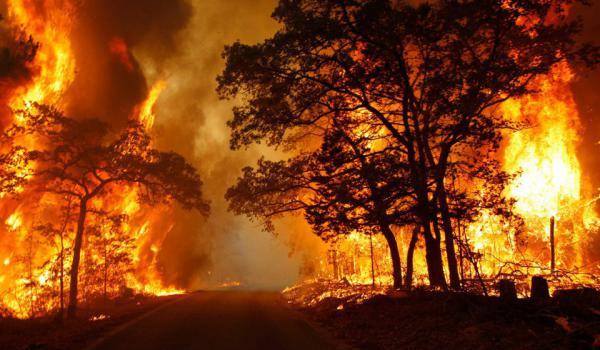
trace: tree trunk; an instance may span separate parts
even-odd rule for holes
[[[108,266],[107,253],[107,249],[106,242],[104,242],[104,268],[103,285],[103,289],[104,295],[103,295],[105,303],[107,300],[107,282]]]
[[[397,289],[402,287],[402,280],[401,261],[398,248],[397,242],[393,233],[387,224],[381,225],[382,232],[387,242],[390,252],[392,262],[393,282],[393,288]]]
[[[419,226],[415,226],[411,238],[408,248],[407,252],[406,265],[405,288],[410,289],[412,288],[414,263],[413,261],[415,248],[418,241],[419,235]]]
[[[429,278],[431,287],[438,287],[447,290],[447,283],[444,275],[443,264],[441,253],[440,240],[437,238],[433,237],[429,223],[424,228],[424,234],[426,249],[426,258]]]
[[[61,232],[60,239],[61,248],[60,253],[60,292],[59,296],[60,298],[60,318],[62,319],[64,315],[64,232]]]
[[[70,274],[69,304],[67,311],[67,316],[70,318],[74,318],[76,313],[77,306],[78,286],[78,272],[80,260],[81,247],[82,247],[86,216],[87,216],[87,199],[82,199],[80,203],[79,216],[78,215],[77,230],[73,250],[73,259]]]
[[[444,231],[447,259],[451,288],[458,290],[460,287],[460,279],[459,275],[454,243],[454,237],[451,219],[448,206],[446,193],[443,181],[438,179],[438,197],[439,207],[442,218],[442,227]]]
[[[371,271],[372,283],[372,287],[375,288],[376,281],[375,280],[374,262],[373,241],[373,237],[372,232],[370,235],[369,233],[370,245],[370,253]]]

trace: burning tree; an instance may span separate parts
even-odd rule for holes
[[[6,130],[4,137],[8,150],[2,159],[7,160],[4,169],[14,169],[5,173],[2,183],[20,183],[18,190],[15,186],[7,186],[19,195],[25,188],[34,192],[50,194],[75,204],[77,214],[74,221],[75,229],[70,279],[68,315],[74,316],[77,305],[79,267],[84,235],[89,225],[86,221],[91,214],[98,215],[102,211],[101,207],[121,190],[127,187],[135,188],[140,202],[151,205],[176,201],[186,209],[194,209],[204,214],[208,213],[208,205],[202,197],[200,177],[195,169],[176,153],[158,151],[151,146],[150,138],[142,126],[132,122],[126,130],[117,134],[111,133],[107,125],[96,119],[76,120],[65,116],[55,108],[36,104],[19,112],[18,122]],[[33,147],[27,142],[33,138],[37,141]],[[104,242],[107,250],[110,242]]]
[[[472,210],[481,207],[469,191],[451,187],[451,176],[460,176],[471,182],[477,182],[476,174],[492,175],[500,190],[509,177],[501,171],[480,169],[498,150],[504,131],[523,126],[506,118],[499,106],[507,100],[535,93],[532,80],[549,72],[555,65],[568,60],[595,65],[598,60],[597,47],[577,44],[574,39],[580,30],[579,21],[566,19],[564,8],[580,1],[500,1],[496,0],[458,1],[445,0],[413,6],[403,2],[382,0],[344,1],[282,0],[273,15],[283,28],[270,39],[255,45],[236,43],[226,48],[224,55],[228,64],[219,79],[219,92],[223,98],[243,97],[243,103],[234,110],[234,118],[229,123],[232,133],[231,147],[239,148],[265,140],[269,145],[302,148],[301,138],[335,127],[342,128],[348,136],[366,129],[379,127],[383,139],[396,151],[400,162],[406,164],[407,184],[413,196],[414,214],[425,242],[429,281],[432,286],[446,288],[441,243],[443,237],[451,286],[459,289],[460,283],[455,244],[455,231],[465,204],[474,203]],[[349,112],[362,120],[359,125],[338,123],[339,116]],[[472,198],[457,205],[453,204],[454,198]],[[327,142],[317,136],[312,142]]]

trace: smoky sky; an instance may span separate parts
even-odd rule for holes
[[[582,141],[579,152],[579,156],[583,166],[585,179],[588,183],[589,189],[587,190],[596,193],[600,187],[600,145],[598,144],[600,140],[600,123],[598,123],[600,111],[600,101],[598,91],[600,84],[600,71],[597,69],[592,71],[583,67],[578,69],[578,77],[575,81],[572,86],[575,98],[580,115],[583,129],[582,134]],[[596,45],[600,45],[600,22],[596,19],[600,18],[600,1],[594,1],[592,6],[580,6],[575,9],[574,15],[582,17],[584,29],[579,40],[592,43]]]
[[[166,283],[194,289],[214,286],[227,281],[238,280],[250,287],[280,288],[295,281],[303,254],[319,245],[306,229],[299,217],[280,230],[278,238],[264,232],[257,224],[228,213],[223,196],[227,188],[235,182],[243,167],[254,163],[256,159],[270,151],[258,148],[237,152],[229,151],[229,132],[225,123],[231,116],[232,103],[219,101],[215,93],[216,77],[223,68],[221,53],[224,46],[238,40],[251,43],[263,40],[275,32],[278,25],[269,17],[276,4],[273,0],[251,1],[103,1],[84,2],[79,8],[73,34],[78,71],[76,79],[69,93],[69,112],[77,116],[99,117],[117,129],[124,124],[134,107],[144,99],[150,86],[157,80],[165,80],[168,86],[157,103],[157,118],[153,133],[157,148],[175,151],[183,155],[199,169],[204,182],[204,191],[212,206],[211,214],[207,219],[174,207],[168,217],[173,227],[161,227],[168,232],[157,258]],[[127,45],[129,57],[112,48],[114,42]]]
[[[111,51],[111,43],[117,40],[132,48],[143,45],[145,54],[153,59],[158,64],[168,56],[176,53],[177,44],[176,36],[188,23],[192,13],[191,5],[182,0],[163,1],[159,0],[129,0],[125,1],[105,0],[82,1],[75,9],[72,37],[73,47],[77,62],[77,72],[76,79],[71,89],[69,98],[76,102],[71,104],[71,114],[96,117],[118,125],[123,123],[134,106],[144,99],[147,91],[147,82],[136,59],[131,56],[132,68],[122,64],[118,56]]]

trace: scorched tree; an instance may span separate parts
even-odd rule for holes
[[[94,209],[94,202],[100,199],[107,201],[124,186],[136,187],[140,203],[151,205],[176,201],[185,209],[193,209],[207,215],[209,208],[201,193],[202,182],[195,168],[186,162],[184,158],[174,152],[163,152],[152,148],[150,137],[141,125],[133,122],[121,133],[112,133],[107,125],[100,120],[92,119],[77,120],[65,116],[52,106],[34,105],[29,108],[18,112],[15,124],[7,129],[4,136],[6,153],[0,159],[6,160],[5,177],[2,182],[12,186],[5,187],[19,193],[24,189],[55,194],[74,203],[76,215],[72,262],[70,273],[69,303],[66,315],[74,317],[77,306],[79,265],[87,218]],[[33,146],[27,140],[36,140]],[[20,184],[18,188],[11,184]]]

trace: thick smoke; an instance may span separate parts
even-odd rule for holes
[[[306,246],[319,245],[300,220],[291,219],[277,238],[261,231],[259,226],[242,217],[236,217],[227,212],[227,205],[223,198],[226,189],[234,183],[239,175],[242,167],[253,164],[261,154],[269,155],[270,151],[263,149],[233,152],[229,150],[229,132],[224,122],[231,117],[231,103],[219,101],[215,93],[216,77],[224,67],[221,55],[224,45],[240,40],[247,43],[257,42],[273,34],[278,24],[270,19],[270,14],[277,4],[275,0],[256,1],[196,1],[192,2],[193,14],[188,25],[178,36],[178,53],[159,66],[141,52],[141,66],[152,68],[150,74],[167,79],[169,87],[159,104],[157,124],[158,141],[161,146],[173,148],[196,161],[205,181],[205,192],[212,202],[212,213],[206,222],[188,221],[191,225],[181,225],[182,237],[191,231],[196,232],[201,241],[195,248],[210,253],[212,265],[206,268],[188,267],[194,287],[214,286],[227,281],[240,281],[248,287],[281,287],[297,280],[302,253],[307,251]],[[174,266],[167,261],[178,261],[165,256],[165,266]],[[291,250],[296,250],[295,254],[289,257]]]
[[[598,99],[598,88],[600,85],[600,70],[591,71],[583,69],[578,74],[579,78],[573,83],[573,89],[581,118],[583,127],[583,139],[580,154],[583,164],[584,172],[589,178],[590,186],[590,190],[595,191],[600,187],[600,158],[598,154],[600,150],[600,125],[597,120],[600,115],[600,99]],[[584,31],[580,40],[593,43],[600,46],[600,22],[597,21],[600,15],[600,2],[595,1],[591,7],[579,7],[575,9],[574,15],[581,16],[584,22]]]
[[[72,36],[77,68],[77,75],[68,98],[71,102],[71,114],[97,117],[111,122],[116,126],[120,126],[126,120],[135,105],[145,98],[147,91],[147,82],[139,64],[128,49],[144,46],[144,53],[159,65],[169,56],[176,52],[177,45],[176,36],[188,23],[191,15],[191,8],[185,1],[137,0],[132,1],[102,0],[83,1],[75,10]],[[124,64],[123,59],[129,59],[128,64]]]
[[[243,167],[254,163],[257,158],[269,151],[257,149],[235,152],[229,150],[229,132],[225,124],[231,115],[231,104],[218,100],[215,91],[216,77],[223,68],[221,53],[224,46],[238,40],[245,42],[257,42],[273,34],[278,26],[269,16],[276,5],[276,0],[207,1],[203,0],[136,0],[122,1],[93,0],[81,2],[74,10],[72,39],[77,68],[76,78],[66,97],[67,113],[76,117],[95,117],[107,121],[116,130],[123,127],[135,108],[146,96],[151,85],[158,80],[165,80],[168,85],[157,103],[157,117],[153,132],[157,148],[175,151],[183,155],[199,169],[205,183],[204,192],[213,205],[209,219],[174,208],[169,214],[169,225],[154,224],[153,228],[165,231],[153,233],[160,237],[168,232],[157,257],[166,283],[187,288],[217,287],[224,282],[239,281],[248,287],[279,288],[295,282],[306,245],[319,246],[318,240],[310,235],[300,219],[289,219],[278,237],[262,232],[260,227],[244,218],[229,214],[223,196],[227,188],[233,184]]]

